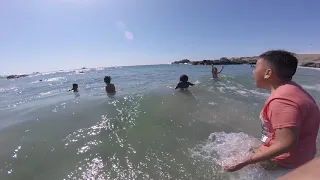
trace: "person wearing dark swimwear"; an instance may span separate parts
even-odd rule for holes
[[[78,92],[78,84],[73,84],[72,90],[71,88],[69,91]]]
[[[115,86],[114,84],[111,84],[111,77],[109,76],[105,76],[104,81],[106,84],[105,91],[110,94],[112,94],[116,93]]]
[[[212,77],[214,78],[218,78],[218,74],[220,74],[224,68],[223,64],[222,67],[220,71],[218,73],[218,69],[213,65],[212,66]]]
[[[194,86],[194,84],[189,82],[188,81],[188,76],[184,74],[180,76],[180,81],[177,85],[175,89],[186,89],[190,86]]]

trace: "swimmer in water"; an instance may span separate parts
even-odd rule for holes
[[[115,87],[114,84],[111,84],[111,77],[109,76],[105,76],[104,81],[106,84],[105,91],[108,93],[116,93]]]
[[[72,90],[71,88],[69,91],[78,92],[78,84],[73,84]]]
[[[213,65],[212,66],[212,77],[214,78],[218,78],[218,74],[220,74],[224,68],[223,64],[222,67],[220,71],[218,73],[218,69]]]
[[[194,84],[189,82],[188,81],[188,76],[184,74],[180,76],[180,81],[177,85],[175,89],[186,89],[190,86],[194,86]]]

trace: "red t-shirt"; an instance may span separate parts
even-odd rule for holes
[[[293,127],[297,127],[299,131],[298,140],[299,138],[298,144],[289,152],[278,156],[273,159],[274,161],[283,166],[289,168],[295,168],[313,159],[316,153],[316,138],[318,133],[320,120],[320,114],[319,109],[314,99],[300,86],[292,82],[278,87],[270,96],[266,101],[260,117],[262,121],[263,135],[261,140],[265,143],[260,148],[262,151],[272,145],[275,140],[275,130],[280,128]]]

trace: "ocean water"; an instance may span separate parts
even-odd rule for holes
[[[169,65],[159,65],[155,66],[142,66],[88,69],[81,73],[77,71],[65,71],[44,73],[14,80],[0,79],[0,180],[22,180],[102,179],[194,179],[198,180],[227,179],[274,179],[283,172],[270,172],[253,165],[234,173],[224,172],[221,165],[240,160],[249,154],[248,149],[259,144],[261,129],[258,117],[264,102],[268,95],[267,91],[256,89],[252,76],[252,68],[246,65],[225,66],[218,81],[211,79],[211,66]],[[320,71],[315,69],[299,68],[293,80],[302,85],[320,104]],[[188,74],[190,81],[197,84],[184,93],[173,89],[182,73]],[[116,96],[108,96],[104,91],[103,79],[104,75],[110,75],[117,89]],[[66,91],[71,88],[72,83],[78,83],[80,92],[76,94]]]

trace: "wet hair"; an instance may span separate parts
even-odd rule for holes
[[[272,67],[276,73],[279,78],[283,80],[291,80],[293,76],[296,72],[297,67],[298,63],[298,60],[293,53],[287,51],[281,50],[273,50],[265,52],[258,57],[265,60],[272,66]]]
[[[104,81],[106,83],[110,83],[111,81],[111,77],[109,76],[105,76]]]
[[[187,82],[188,80],[188,76],[184,74],[180,76],[180,81],[183,82]]]
[[[78,84],[73,84],[73,87],[78,87]]]

